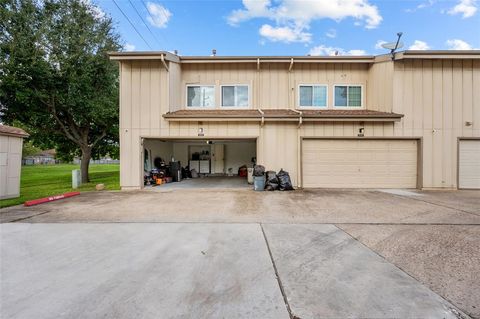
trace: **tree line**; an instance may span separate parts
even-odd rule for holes
[[[119,99],[118,65],[109,59],[108,52],[121,50],[121,38],[114,28],[112,19],[89,1],[81,0],[2,0],[0,10],[0,122],[11,125],[17,123],[29,132],[31,144],[43,148],[55,148],[62,158],[81,156],[81,175],[84,182],[89,181],[88,172],[90,159],[105,155],[118,156]]]

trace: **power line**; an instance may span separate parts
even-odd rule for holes
[[[113,1],[116,6],[127,20],[134,29],[136,32],[143,40],[150,49],[153,50],[152,48],[142,35],[137,29],[135,26],[128,17],[123,11],[117,3],[116,0],[113,0]]]
[[[145,1],[143,0],[141,0],[142,3],[151,19],[153,20],[151,21],[155,21],[155,20],[151,13],[150,12],[150,11],[145,3]],[[160,11],[163,15],[166,21],[168,21],[168,17],[165,14],[163,10],[160,10]],[[165,38],[161,37],[166,41],[164,42],[167,42]],[[163,5],[162,6],[164,9]]]
[[[130,4],[133,8],[144,25],[146,26],[150,33],[158,44],[161,46],[161,44],[160,42],[150,28],[138,11],[134,5],[133,4],[131,0],[128,0]],[[148,9],[147,10],[148,12]]]

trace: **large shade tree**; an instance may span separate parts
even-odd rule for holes
[[[81,155],[81,165],[82,181],[88,181],[88,167],[91,158],[110,153],[118,144],[118,66],[109,60],[107,52],[120,50],[119,37],[113,27],[112,20],[87,0],[2,0],[0,6],[0,120],[5,123],[22,122],[27,128],[36,145],[55,148],[63,154]]]

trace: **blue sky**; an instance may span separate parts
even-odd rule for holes
[[[337,51],[340,55],[380,54],[386,51],[378,46],[381,41],[395,41],[397,32],[402,31],[405,49],[480,49],[480,0],[462,0],[440,1],[431,0],[409,1],[337,0],[274,0],[214,1],[92,0],[105,12],[113,18],[125,44],[125,50],[178,50],[180,55],[208,55],[214,47],[219,55],[328,55]],[[146,41],[142,39],[118,8],[116,3],[128,17]]]

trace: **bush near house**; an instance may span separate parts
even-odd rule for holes
[[[75,169],[79,169],[80,165],[68,164],[62,164],[58,165],[46,165],[22,166],[21,179],[20,197],[10,199],[0,200],[0,208],[21,204],[28,200],[45,197],[72,191],[71,184],[71,171]],[[119,165],[115,164],[101,164],[97,165],[91,165],[90,174],[90,182],[82,185],[78,190],[81,191],[95,191],[95,184],[104,183],[107,190],[119,190]]]

